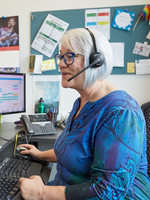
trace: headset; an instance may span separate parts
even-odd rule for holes
[[[104,62],[104,58],[103,54],[97,51],[95,39],[94,35],[91,30],[90,31],[87,27],[86,29],[89,33],[92,39],[94,48],[94,53],[91,54],[89,58],[89,64],[94,63],[95,63],[95,64],[90,67],[96,68],[102,66],[102,65]],[[96,63],[95,62],[96,60]]]
[[[89,65],[79,72],[69,79],[67,80],[70,81],[80,74],[86,70],[91,67],[92,68],[97,68],[103,65],[105,59],[104,58],[103,54],[97,51],[95,39],[94,34],[87,28],[85,28],[89,33],[92,39],[94,48],[94,53],[91,54],[89,58]]]

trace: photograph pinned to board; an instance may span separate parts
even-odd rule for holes
[[[144,43],[136,42],[132,53],[135,54],[137,54],[143,56],[148,57],[150,52],[150,45],[149,45],[146,43]]]
[[[110,8],[105,8],[107,9],[91,9],[85,10],[85,27],[91,29],[93,28],[98,30],[105,34],[106,37],[109,41],[110,37]]]
[[[44,101],[45,112],[47,112],[48,109],[49,111],[53,108],[58,111],[59,109],[59,99],[60,81],[60,77],[58,76],[47,76],[49,75],[39,76],[38,75],[33,77],[33,86],[32,84],[33,92],[32,90],[33,98],[33,108],[35,111],[36,113],[37,109],[37,107],[40,97],[41,99],[41,96]]]
[[[19,21],[18,16],[12,16],[8,17],[4,17],[0,18],[0,51],[8,51],[19,50]]]
[[[60,39],[65,32],[69,24],[62,20],[52,15],[48,14],[41,27],[33,41],[31,45],[31,47],[44,55],[50,58],[52,55],[55,49],[58,44]]]
[[[120,9],[116,9],[113,19],[112,23],[112,27],[115,28],[124,30],[129,31],[131,30],[133,22],[135,16],[135,12],[133,12],[126,10]]]

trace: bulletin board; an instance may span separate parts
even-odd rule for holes
[[[141,56],[136,54],[132,54],[133,49],[135,44],[135,42],[140,42],[142,43],[147,42],[148,44],[149,40],[146,37],[149,31],[150,25],[148,25],[148,21],[147,20],[143,21],[141,18],[140,20],[134,31],[133,30],[129,31],[114,28],[111,26],[116,9],[122,9],[131,11],[136,13],[134,19],[132,27],[133,28],[138,18],[140,13],[143,9],[145,5],[138,5],[136,6],[130,6],[114,7],[110,7],[110,42],[124,42],[124,67],[113,67],[112,74],[130,74],[128,73],[127,72],[127,63],[130,62],[135,62],[135,60],[142,59],[149,59],[150,57]],[[33,41],[41,26],[48,14],[54,15],[56,17],[68,23],[69,25],[67,30],[74,28],[86,27],[85,26],[85,10],[87,9],[74,9],[70,10],[58,10],[52,11],[32,12],[31,15],[31,45]],[[43,75],[55,75],[60,74],[60,73],[57,66],[56,70],[50,71],[42,72]],[[40,53],[34,49],[32,47],[30,53],[39,55]],[[58,46],[57,46],[51,58],[54,58],[55,53],[59,53],[58,50]],[[44,60],[51,59],[43,55],[43,60]],[[103,8],[90,8],[93,9],[105,9]],[[136,73],[131,73],[134,74]]]

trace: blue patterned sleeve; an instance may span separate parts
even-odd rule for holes
[[[107,115],[102,124],[98,122],[99,119],[97,119],[97,128],[93,137],[93,161],[91,164],[90,170],[91,178],[88,182],[74,185],[66,186],[66,200],[72,200],[89,199],[93,200],[97,199],[122,200],[124,199],[127,193],[129,188],[133,182],[141,161],[141,157],[143,152],[143,148],[147,148],[144,146],[145,128],[145,123],[143,119],[142,112],[138,113],[132,110],[123,109],[115,108]]]

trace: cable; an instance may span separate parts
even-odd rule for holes
[[[18,141],[18,135],[21,135],[22,137],[22,141],[25,141],[26,144],[29,144],[29,142],[26,134],[24,130],[19,130],[21,131],[17,132],[15,139],[14,152],[14,156],[16,154],[16,150]]]
[[[17,142],[18,138],[19,132],[17,132],[15,139],[14,154],[15,156],[16,153]]]
[[[11,138],[10,140],[2,137],[0,135],[0,139],[7,141],[11,141]]]

